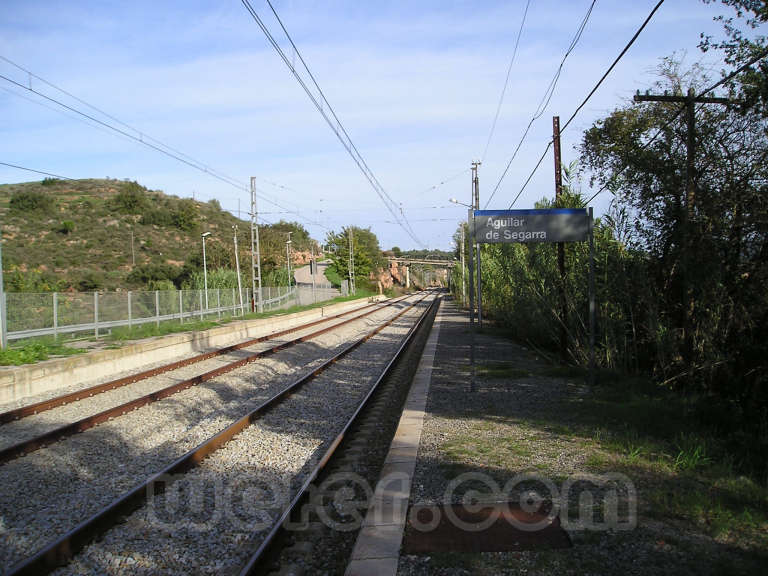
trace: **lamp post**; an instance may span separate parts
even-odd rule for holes
[[[207,274],[206,252],[205,248],[206,238],[212,234],[209,232],[205,232],[201,234],[202,240],[203,263],[204,267],[204,280],[205,302],[205,309],[208,310],[208,297]]]
[[[287,232],[288,239],[286,242],[287,267],[288,277],[288,288],[289,292],[292,285],[291,272],[290,256],[290,252],[291,236],[292,232]]]
[[[473,265],[473,255],[474,251],[471,239],[472,237],[474,227],[472,226],[469,231],[470,235],[469,258],[469,272],[468,276],[469,284],[469,300],[470,324],[474,324],[474,288]],[[473,206],[460,202],[454,198],[450,198],[449,201],[455,204],[468,208],[468,220],[473,217]],[[463,256],[463,234],[464,226],[462,222],[462,258]],[[462,261],[462,270],[464,270],[463,263]]]

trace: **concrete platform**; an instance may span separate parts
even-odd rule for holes
[[[234,321],[220,327],[204,331],[180,333],[138,341],[117,349],[96,351],[76,356],[53,359],[29,365],[0,367],[0,403],[10,402],[77,383],[86,383],[129,370],[139,371],[143,366],[159,362],[168,362],[190,355],[233,344],[245,340],[262,336],[304,323],[356,309],[368,304],[367,300],[361,299],[331,305],[295,313],[242,321]]]
[[[401,545],[406,522],[412,481],[415,468],[432,371],[439,338],[442,310],[442,303],[425,347],[394,436],[370,505],[353,550],[350,562],[345,572],[346,576],[394,576],[397,572]]]

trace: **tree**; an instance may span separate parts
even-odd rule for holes
[[[647,253],[648,279],[657,310],[646,328],[656,345],[655,368],[680,384],[699,385],[711,392],[738,399],[753,394],[760,380],[767,376],[760,348],[768,335],[768,207],[763,200],[768,190],[768,122],[757,105],[750,109],[704,105],[696,108],[696,148],[694,180],[695,206],[685,206],[687,124],[681,119],[673,119],[680,108],[676,103],[629,104],[594,124],[584,135],[581,148],[584,161],[592,172],[594,181],[609,185],[614,195],[613,215],[630,214],[635,220],[629,247]],[[683,94],[690,85],[698,92],[711,82],[696,67],[684,73],[676,61],[666,58],[661,67],[661,78],[654,88]],[[685,313],[690,314],[690,345],[682,338]],[[689,285],[690,301],[681,291]]]
[[[353,242],[355,276],[358,285],[369,276],[371,272],[383,265],[383,260],[377,237],[369,228],[364,229],[354,226],[343,227],[340,233],[329,232],[326,238],[326,242],[330,248],[330,257],[336,270],[343,280],[349,277],[349,258],[350,248],[349,239],[351,230]]]

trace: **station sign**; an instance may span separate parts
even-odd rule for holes
[[[475,241],[479,243],[517,243],[540,242],[565,242],[586,241],[589,236],[589,215],[587,209],[569,209],[558,208],[554,209],[483,210],[475,210],[469,224],[471,228],[474,224]]]

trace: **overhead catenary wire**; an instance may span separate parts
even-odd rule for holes
[[[516,38],[512,56],[509,63],[503,88],[499,100],[491,127],[483,153],[481,157],[481,162],[484,161],[494,133],[503,103],[508,85],[512,69],[517,56],[520,39],[526,20],[531,0],[527,0],[519,29]]]
[[[64,180],[73,181],[74,179],[64,176],[59,175],[45,171],[30,168],[19,165],[14,164],[0,161],[0,165],[6,166],[12,168],[30,172],[48,176],[59,179]]]
[[[596,0],[593,0],[590,5],[560,63],[542,98],[542,99],[524,131],[512,155],[489,197],[486,202],[485,207],[487,207],[499,189],[511,166],[527,136],[534,122],[543,115],[551,100],[560,77],[566,60],[577,45],[585,29],[594,8]]]
[[[241,0],[241,2],[262,31],[270,44],[290,71],[347,152],[356,164],[394,219],[418,245],[425,246],[415,233],[402,212],[404,223],[398,214],[398,206],[382,186],[352,141],[349,135],[322,90],[272,4],[267,0],[271,10],[312,82],[319,94],[319,98],[314,94],[280,46],[266,25],[248,0]],[[328,115],[327,109],[334,118]]]
[[[659,0],[650,12],[638,29],[596,84],[579,105],[561,128],[561,133],[567,128],[590,99],[608,76],[634,43],[664,2],[664,0]],[[550,140],[545,150],[513,200],[510,205],[510,210],[517,201],[537,171],[553,143],[553,140]]]
[[[725,76],[702,92],[698,96],[705,96],[743,72],[758,61],[768,56],[768,47],[766,47],[747,62],[729,74]],[[657,131],[652,138],[641,147],[640,150],[646,149],[680,116],[685,109],[685,104],[677,109],[674,115],[669,118]],[[581,206],[586,206],[594,200],[599,195],[610,187],[615,181],[628,167],[627,164],[616,173],[611,176],[608,181],[587,200]]]
[[[235,188],[247,192],[251,191],[245,184],[189,156],[170,147],[108,114],[21,66],[0,55],[0,58],[42,82],[94,110],[117,123],[124,128],[118,127],[35,89],[30,85],[25,85],[0,73],[0,78],[17,87],[34,94],[62,108],[78,115],[125,138],[132,140],[219,180]],[[310,220],[295,210],[291,210],[259,190],[261,199],[277,207],[287,210],[299,218],[311,224],[326,228],[323,224]],[[129,130],[137,133],[133,135]]]

